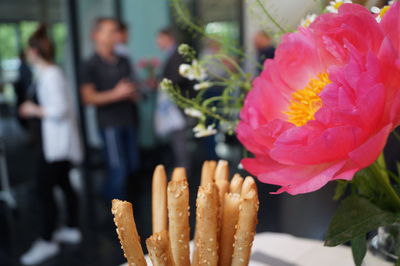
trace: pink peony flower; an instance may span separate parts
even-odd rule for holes
[[[276,52],[275,58],[264,63],[264,71],[253,81],[253,88],[248,95],[241,113],[241,120],[237,128],[238,138],[255,157],[244,159],[242,163],[245,169],[257,176],[260,181],[281,186],[277,193],[286,192],[293,194],[305,193],[317,190],[330,181],[340,179],[351,180],[356,172],[368,166],[375,161],[381,152],[391,131],[399,124],[400,114],[400,61],[399,56],[400,44],[400,2],[390,8],[379,24],[368,10],[361,6],[353,4],[343,4],[337,14],[325,14],[320,16],[307,28],[299,27],[298,32],[285,35]]]

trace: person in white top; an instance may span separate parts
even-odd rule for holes
[[[78,228],[78,210],[77,197],[70,183],[69,174],[72,164],[79,164],[82,160],[82,152],[77,121],[72,98],[62,71],[53,61],[54,50],[51,42],[47,35],[46,27],[41,25],[28,41],[27,56],[30,63],[34,66],[36,78],[36,93],[38,104],[31,101],[24,102],[20,107],[19,112],[24,118],[39,118],[41,122],[42,149],[38,172],[38,192],[43,208],[44,215],[39,239],[34,242],[29,250],[21,256],[20,261],[22,265],[36,265],[59,253],[59,242],[74,244],[81,242],[81,234]],[[56,186],[60,187],[65,196],[67,211],[67,225],[56,230],[57,226],[58,211],[53,192]]]

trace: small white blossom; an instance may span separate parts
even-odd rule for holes
[[[191,65],[187,64],[181,64],[179,68],[179,71],[180,75],[190,80],[194,80],[201,81],[205,80],[207,78],[206,71],[198,62],[197,60],[193,60],[192,64]]]
[[[347,3],[352,3],[352,1],[350,0],[332,0],[334,1],[330,1],[329,5],[327,6],[326,10],[331,13],[338,13],[338,11],[341,5]]]
[[[217,131],[213,125],[210,125],[206,128],[204,124],[198,124],[194,129],[193,127],[193,131],[194,133],[196,138],[206,137],[209,136],[214,135],[218,132]]]
[[[191,73],[192,69],[191,71],[191,66],[188,64],[181,64],[179,67],[179,71],[180,75],[186,78],[188,78]]]
[[[395,1],[391,1],[390,0],[389,5],[384,6],[383,8],[379,8],[375,6],[372,7],[371,10],[372,13],[377,14],[376,19],[377,22],[380,23],[383,17],[389,9],[394,2]]]
[[[212,86],[212,83],[205,81],[203,82],[201,82],[194,85],[194,90],[198,91],[201,90],[206,89]]]
[[[166,78],[165,78],[161,81],[160,85],[160,89],[164,91],[166,91],[173,87],[173,85],[172,81]]]
[[[310,14],[308,15],[304,18],[302,20],[300,25],[303,27],[307,27],[312,23],[314,22],[317,17],[317,15],[315,14]]]
[[[192,65],[192,69],[191,67],[192,73],[191,78],[188,79],[202,81],[206,79],[207,77],[206,70],[199,64],[197,60],[193,60]]]
[[[184,43],[182,44],[178,47],[178,53],[182,55],[187,55],[190,51],[190,46],[187,44]]]
[[[185,108],[184,111],[185,114],[191,117],[198,118],[199,118],[199,119],[203,117],[203,114],[199,110],[192,108]]]

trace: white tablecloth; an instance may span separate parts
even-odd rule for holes
[[[253,246],[250,266],[324,266],[352,266],[354,265],[350,248],[345,246],[331,247],[324,247],[322,241],[295,237],[287,234],[275,233],[261,233],[256,235]],[[369,252],[367,254],[363,264],[365,266],[386,266],[393,265],[390,263],[385,263],[372,256]],[[152,265],[149,259],[146,257],[148,265]],[[127,264],[123,264],[122,266],[127,266]]]

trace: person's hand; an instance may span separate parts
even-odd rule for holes
[[[117,100],[121,100],[130,99],[137,93],[134,84],[125,79],[119,81],[113,90],[114,95]]]
[[[134,89],[133,93],[129,99],[133,102],[136,102],[140,100],[141,96],[138,90],[134,84],[133,85]]]
[[[150,89],[151,89],[155,90],[153,89],[157,88],[158,84],[158,82],[156,78],[150,78],[146,80],[145,83],[146,87]]]
[[[42,115],[42,111],[40,107],[38,105],[31,101],[26,101],[20,106],[19,111],[19,115],[20,113],[21,117],[26,118],[41,117]]]

